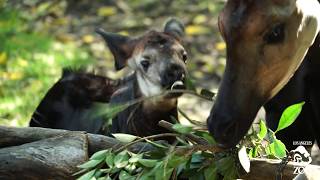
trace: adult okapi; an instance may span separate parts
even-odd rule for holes
[[[286,129],[277,133],[277,137],[285,143],[288,149],[294,148],[293,141],[320,141],[320,85],[320,35],[318,35],[320,26],[320,6],[318,0],[228,0],[219,17],[219,29],[227,45],[227,59],[225,72],[219,90],[216,101],[207,120],[209,130],[221,146],[227,148],[235,146],[248,131],[260,107],[265,106],[267,125],[275,131],[282,111],[288,106],[305,100],[303,111],[293,125]]]

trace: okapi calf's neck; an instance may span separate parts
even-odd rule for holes
[[[112,133],[126,133],[141,136],[145,136],[167,132],[166,130],[157,125],[160,120],[172,121],[172,117],[177,118],[177,99],[182,93],[164,93],[171,89],[177,89],[184,88],[184,81],[186,73],[186,64],[187,57],[186,52],[181,43],[181,38],[184,33],[184,28],[182,24],[176,20],[172,19],[166,23],[163,32],[151,31],[138,38],[133,38],[105,32],[101,28],[97,31],[105,40],[115,58],[115,65],[118,70],[126,66],[133,70],[132,79],[116,91],[112,96],[110,102],[114,104],[127,102],[142,98],[147,98],[145,101],[131,106],[119,114],[112,120]]]
[[[312,95],[310,89],[315,89],[316,83],[307,88],[306,77],[308,70],[305,66],[300,66],[309,48],[313,43],[319,31],[320,25],[320,6],[318,0],[228,0],[224,8],[219,17],[219,29],[227,45],[227,59],[225,72],[220,86],[216,101],[207,120],[209,130],[221,146],[226,148],[234,146],[240,141],[247,132],[251,125],[260,107],[264,105],[280,91],[288,82],[292,87],[287,86],[285,94],[286,98],[277,98],[280,99],[293,99],[305,101],[310,112],[316,111],[320,112],[320,107],[315,107],[314,104],[319,104],[320,99],[316,100],[314,98],[310,99]],[[297,139],[290,139],[286,145],[292,145],[292,141],[304,141],[303,137],[297,137]],[[304,116],[302,124],[307,124],[312,118]],[[278,104],[291,105],[286,101],[277,101]],[[295,73],[298,68],[299,72],[295,78],[291,78]],[[306,129],[301,128],[295,132],[302,131],[306,131]],[[273,106],[277,111],[284,109]],[[317,122],[318,126],[320,121],[318,117]],[[318,143],[320,142],[320,138],[318,134]],[[319,102],[311,104],[312,101]],[[267,107],[267,118],[269,113]]]

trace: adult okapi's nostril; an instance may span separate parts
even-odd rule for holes
[[[167,69],[163,72],[162,76],[161,83],[163,87],[166,87],[170,88],[176,81],[182,81],[183,83],[185,76],[185,70],[181,65],[177,64],[172,64],[168,65]]]

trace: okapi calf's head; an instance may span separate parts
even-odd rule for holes
[[[144,97],[154,97],[132,106],[120,113],[113,120],[113,132],[120,132],[144,136],[161,133],[163,130],[157,125],[160,120],[172,121],[170,116],[177,117],[176,106],[177,108],[177,99],[182,93],[164,93],[171,89],[179,89],[184,88],[184,83],[186,72],[186,65],[187,55],[185,50],[181,43],[181,39],[184,32],[184,27],[179,21],[172,19],[166,23],[163,32],[154,31],[150,31],[138,38],[134,38],[106,32],[99,28],[97,32],[102,35],[115,58],[115,65],[118,70],[126,66],[134,71],[132,81],[128,82],[113,95],[111,99],[111,103],[121,103]]]
[[[231,147],[236,145],[247,132],[251,125],[260,107],[277,93],[287,83],[301,63],[308,49],[313,43],[316,36],[319,31],[320,13],[320,5],[316,0],[228,0],[225,7],[219,17],[219,29],[227,45],[227,57],[226,68],[216,101],[207,120],[209,130],[220,144],[224,147]]]

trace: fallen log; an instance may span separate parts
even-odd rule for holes
[[[86,135],[83,133],[74,133],[61,136],[63,135],[17,146],[14,146],[0,149],[0,179],[64,179],[74,179],[71,174],[77,171],[77,165],[81,164],[88,160],[87,144]]]
[[[20,128],[12,127],[0,126],[0,148],[20,145],[41,140],[58,136],[62,136],[71,134],[72,135],[76,135],[80,133],[85,134],[87,138],[88,144],[88,152],[89,156],[98,151],[110,148],[116,149],[124,145],[124,144],[113,138],[107,136],[95,134],[85,133],[87,132],[72,131],[56,129],[52,129],[35,127],[30,127]],[[130,151],[137,152],[143,150],[145,151],[153,147],[144,143],[138,143],[129,147]]]

